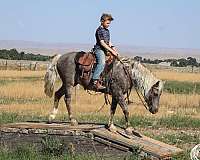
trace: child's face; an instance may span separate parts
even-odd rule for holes
[[[103,20],[105,21],[101,21],[103,22],[101,23],[104,28],[108,28],[111,22],[110,20]]]

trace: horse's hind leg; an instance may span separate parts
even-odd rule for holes
[[[116,98],[113,97],[112,100],[112,102],[110,110],[110,115],[108,125],[108,129],[112,132],[116,132],[116,128],[113,123],[113,118],[116,110],[117,104],[118,103],[116,99]]]
[[[60,89],[55,92],[54,99],[54,103],[53,110],[50,115],[49,118],[49,122],[50,122],[55,119],[56,115],[58,111],[58,106],[60,98],[64,95],[65,91],[65,87],[62,85]]]
[[[69,87],[66,87],[65,98],[64,98],[68,113],[70,122],[71,122],[71,125],[78,125],[78,123],[74,117],[73,116],[71,108],[71,86],[67,86]]]

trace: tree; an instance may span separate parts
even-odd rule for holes
[[[187,58],[188,62],[188,65],[194,66],[198,66],[198,64],[196,58],[190,57]]]
[[[135,55],[134,60],[142,62],[142,57],[140,56],[136,56]]]
[[[35,60],[40,61],[45,61],[49,60],[49,56],[45,56],[40,54],[34,55],[36,54],[29,53],[25,54],[27,53],[21,52],[19,53],[16,49],[12,49],[8,50],[2,49],[4,50],[0,50],[0,58],[3,59],[18,60],[32,60],[37,61]]]
[[[186,67],[188,65],[188,61],[186,59],[182,58],[177,61],[179,61],[179,65],[177,66],[182,67]]]
[[[177,67],[178,65],[177,61],[175,60],[173,60],[170,65],[171,66]]]

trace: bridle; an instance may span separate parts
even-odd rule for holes
[[[123,66],[123,70],[124,68],[125,73],[129,78],[129,79],[131,86],[129,92],[127,96],[128,99],[129,97],[133,86],[134,88],[135,89],[138,96],[140,100],[146,109],[149,110],[149,108],[147,102],[145,101],[146,99],[146,97],[139,93],[139,91],[135,84],[133,84],[133,81],[131,76],[129,72],[125,66],[125,65],[119,58],[118,60]]]
[[[141,102],[142,102],[143,105],[144,105],[144,107],[146,108],[146,110],[149,110],[149,108],[147,102],[145,101],[146,98],[142,94],[140,95],[139,91],[138,91],[137,87],[134,86],[135,90],[136,90],[136,92]],[[142,98],[144,98],[142,99]],[[143,100],[144,99],[144,100]]]
[[[146,110],[150,110],[149,109],[147,102],[145,101],[146,99],[146,97],[139,93],[139,91],[135,84],[133,82],[131,75],[127,69],[123,61],[122,61],[117,57],[116,59],[122,64],[123,68],[123,69],[125,73],[128,77],[130,84],[130,88],[127,94],[127,97],[126,97],[128,100],[131,93],[132,88],[134,87],[134,89],[135,89],[138,96],[140,100],[144,106]],[[105,105],[109,104],[108,103],[111,105],[111,103],[109,102],[108,95],[106,94],[104,94],[105,101],[103,105],[95,112],[93,113],[97,113],[101,111]]]

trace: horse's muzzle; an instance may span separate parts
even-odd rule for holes
[[[149,110],[152,114],[156,114],[158,112],[158,108],[155,108],[155,109],[152,107],[151,106]]]

